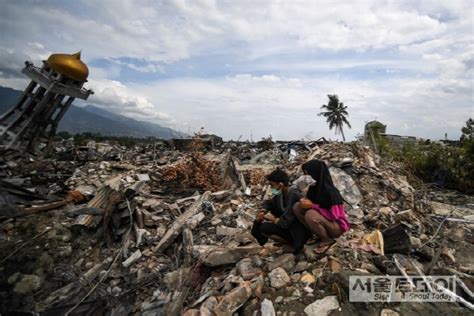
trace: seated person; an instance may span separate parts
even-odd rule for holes
[[[303,198],[295,205],[294,210],[296,216],[301,223],[321,240],[318,246],[315,250],[316,253],[321,254],[325,253],[335,242],[334,238],[341,236],[344,232],[348,231],[350,226],[346,218],[343,200],[339,191],[333,184],[331,176],[327,167],[323,161],[315,160],[311,160],[302,165],[303,172],[312,183],[309,187],[305,198]]]
[[[293,246],[295,253],[299,252],[303,247],[307,240],[311,237],[311,233],[295,217],[293,213],[293,206],[299,201],[302,196],[302,192],[295,186],[289,186],[289,177],[283,170],[277,169],[271,173],[266,177],[272,189],[272,198],[264,202],[263,206],[270,214],[263,212],[258,213],[252,229],[252,235],[256,238],[260,245],[264,245],[270,238],[288,243]]]

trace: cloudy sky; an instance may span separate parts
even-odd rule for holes
[[[447,132],[449,138],[459,138],[461,128],[469,117],[474,117],[473,92],[473,1],[417,1],[411,0],[379,1],[291,1],[229,1],[196,0],[144,1],[28,1],[0,0],[0,85],[21,89],[26,86],[27,80],[20,72],[25,60],[31,60],[38,64],[52,53],[82,51],[82,59],[89,65],[90,75],[86,86],[96,92],[87,102],[136,119],[145,119],[186,132],[195,132],[202,127],[227,139],[257,139],[271,135],[276,139],[290,139],[341,138],[329,130],[323,118],[317,116],[321,105],[327,103],[327,94],[337,94],[348,108],[353,129],[346,131],[349,141],[362,132],[365,122],[376,119],[388,125],[388,133],[439,139]]]

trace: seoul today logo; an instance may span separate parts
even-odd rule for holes
[[[357,276],[349,276],[349,300],[352,302],[455,302],[456,276]]]

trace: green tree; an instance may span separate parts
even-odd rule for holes
[[[69,133],[66,131],[61,131],[56,134],[56,135],[62,139],[68,139],[72,137],[73,135]]]
[[[343,125],[346,124],[350,129],[351,126],[347,119],[348,114],[347,110],[347,106],[345,106],[341,101],[340,103],[337,95],[328,95],[329,101],[327,105],[321,105],[322,112],[317,115],[322,116],[326,118],[326,122],[329,123],[329,130],[334,128],[337,135],[339,131],[343,137],[343,141],[345,141],[345,136],[343,130]]]
[[[460,144],[450,144],[446,145],[435,142],[419,142],[412,144],[406,144],[400,149],[396,149],[390,152],[391,156],[394,160],[402,163],[409,176],[411,174],[426,182],[430,183],[437,181],[436,176],[437,171],[443,171],[446,175],[443,185],[449,189],[453,189],[470,194],[474,193],[474,149],[473,120],[469,119],[466,123],[466,126],[461,129],[463,134]]]
[[[462,133],[461,138],[460,137],[461,142],[470,141],[474,139],[474,120],[471,118],[469,118],[466,122],[466,126],[461,129]]]

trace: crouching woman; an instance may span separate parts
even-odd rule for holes
[[[315,251],[317,254],[324,254],[331,246],[335,244],[335,238],[339,237],[345,232],[349,230],[350,226],[346,217],[343,201],[340,193],[333,183],[328,169],[324,161],[312,160],[302,164],[302,170],[311,182],[306,194],[306,197],[301,199],[294,207],[295,216],[303,224],[315,235],[321,239]]]

